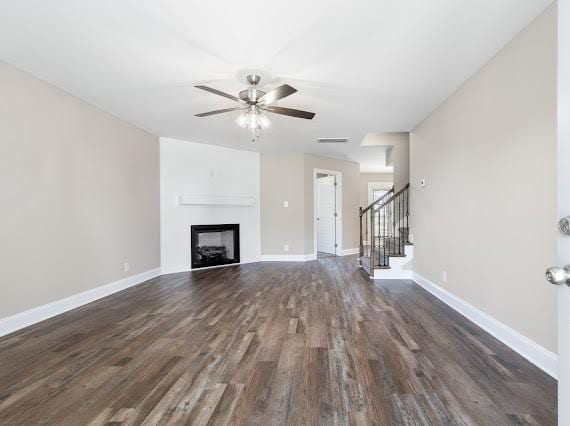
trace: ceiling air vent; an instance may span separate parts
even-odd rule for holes
[[[344,143],[348,142],[348,139],[346,138],[319,138],[318,141],[318,143]]]

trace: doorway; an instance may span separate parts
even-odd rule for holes
[[[314,169],[314,240],[315,254],[318,259],[339,255],[340,239],[340,184],[341,176],[340,172]]]

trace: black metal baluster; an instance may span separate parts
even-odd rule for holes
[[[383,266],[384,261],[383,257],[382,245],[383,245],[382,241],[383,237],[383,207],[379,208],[378,209],[379,215],[379,219],[378,238],[379,252],[382,252],[382,256],[380,257],[379,258],[379,266]]]
[[[378,251],[381,255],[380,259],[381,259],[379,266],[384,266],[384,254],[383,250],[384,242],[384,216],[383,218],[385,206],[380,209],[378,209],[379,214],[382,221],[381,224],[379,231],[380,237],[378,240]]]
[[[365,239],[369,238],[368,237],[368,212],[366,212],[365,217]]]
[[[395,254],[396,253],[395,248],[395,243],[394,236],[395,238],[396,218],[396,203],[397,197],[392,200],[391,205],[392,210],[391,213],[392,214],[391,219],[391,223],[392,225],[390,231],[390,238],[389,243],[390,249],[389,253],[391,254]]]
[[[404,253],[404,249],[403,242],[404,242],[403,233],[402,227],[404,226],[404,195],[403,193],[401,197],[400,208],[400,214],[399,235],[399,239],[400,253]]]
[[[362,267],[362,258],[364,255],[363,233],[363,208],[359,206],[359,266]]]
[[[407,243],[407,231],[408,233],[407,224],[407,219],[406,215],[407,209],[407,197],[408,191],[407,188],[404,194],[404,206],[403,219],[405,230],[404,235],[405,239],[404,240],[404,244]]]
[[[398,198],[398,253],[402,255],[402,195],[399,195]]]
[[[410,243],[410,188],[409,188],[407,189],[406,190],[406,243]]]
[[[398,250],[398,254],[401,254],[400,247],[400,225],[401,203],[401,195],[399,195],[397,199],[397,206],[398,210],[397,215],[397,225],[396,234],[398,239],[394,241],[396,242],[397,241],[398,242],[397,246]]]
[[[374,276],[374,222],[374,208],[373,208],[371,209],[370,210],[370,234],[371,238],[370,243],[370,274]]]
[[[386,256],[386,245],[388,230],[387,216],[388,212],[388,205],[387,203],[384,207],[384,230],[383,239],[384,253],[383,251],[384,256],[383,260],[384,266],[388,266],[388,262]]]
[[[379,262],[379,266],[382,266],[383,260],[383,256],[381,244],[381,239],[382,238],[378,237],[378,242]],[[375,211],[378,216],[378,232],[376,233],[380,234],[381,230],[381,222],[380,222],[382,218],[381,215],[381,209],[379,208]]]

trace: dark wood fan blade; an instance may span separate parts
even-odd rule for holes
[[[243,109],[243,107],[236,107],[232,108],[229,108],[211,111],[203,113],[195,114],[196,117],[204,117],[213,115],[218,114],[234,111]]]
[[[315,113],[300,110],[289,108],[274,106],[269,106],[267,107],[263,107],[263,109],[273,113],[290,116],[300,118],[308,119],[312,119],[315,115]]]
[[[200,89],[226,98],[231,99],[238,102],[243,103],[243,101],[237,97],[233,95],[226,93],[210,87],[201,85],[196,85],[198,86],[193,86]]]
[[[297,92],[296,89],[286,84],[278,87],[267,93],[259,99],[258,103],[265,105],[271,104],[292,94]]]

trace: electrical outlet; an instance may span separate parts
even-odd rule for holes
[[[130,270],[130,266],[129,262],[125,262],[124,265],[124,271],[127,272]]]
[[[286,244],[284,246],[284,251],[287,252],[289,251],[289,246],[290,245]]]
[[[448,271],[444,270],[442,272],[442,279],[444,283],[447,283],[447,272]]]
[[[283,204],[284,207],[287,208],[289,207],[289,205],[288,201],[284,201]]]

